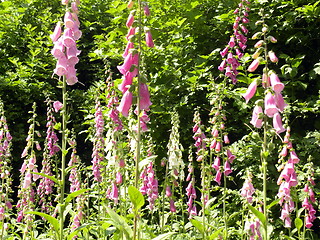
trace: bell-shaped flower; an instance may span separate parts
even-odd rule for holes
[[[271,92],[268,92],[265,97],[265,102],[264,100],[265,108],[265,114],[269,117],[273,117],[276,112],[277,114],[278,110],[278,109],[275,102],[275,99]]]
[[[260,58],[256,59],[249,65],[248,70],[250,72],[254,72],[258,67],[260,63],[259,59]]]
[[[80,53],[81,51],[78,50],[75,45],[69,48],[67,48],[67,54],[68,64],[70,65],[74,65],[78,63],[79,61],[78,57],[77,57]]]
[[[71,4],[71,8],[72,12],[76,13],[77,15],[79,12],[79,10],[77,6],[76,2],[72,2]]]
[[[60,101],[56,101],[53,103],[53,107],[56,113],[57,112],[58,112],[62,109],[63,105]]]
[[[219,171],[220,166],[221,162],[220,157],[217,156],[215,159],[213,164],[212,165],[213,168],[217,171]]]
[[[146,45],[149,47],[153,48],[154,46],[154,44],[151,32],[150,31],[149,29],[147,32],[146,30],[145,36],[146,40],[145,38],[146,42]]]
[[[72,29],[66,29],[64,32],[63,36],[63,40],[62,41],[63,45],[69,48],[76,45],[75,41],[73,37],[73,33]]]
[[[236,158],[232,153],[229,148],[228,150],[227,148],[226,154],[229,162],[232,164],[235,158]]]
[[[125,50],[122,56],[124,58],[126,58],[127,54],[128,56],[129,50],[134,48],[134,43],[129,41],[126,46]]]
[[[281,93],[276,93],[276,91],[274,97],[275,99],[277,108],[282,112],[287,105],[285,102],[283,97]]]
[[[226,66],[226,60],[223,60],[220,64],[218,68],[218,70],[220,70],[222,72]]]
[[[284,88],[284,84],[282,83],[281,82],[277,75],[276,74],[272,72],[270,75],[270,81],[272,88],[275,91],[273,92],[280,93]]]
[[[147,4],[145,4],[143,8],[145,9],[143,9],[144,11],[145,16],[150,16],[150,10]]]
[[[173,199],[170,199],[170,211],[172,212],[176,212],[176,209],[175,204]]]
[[[273,116],[273,126],[274,128],[278,134],[286,131],[287,130],[283,127],[282,122],[281,116],[279,112],[276,112]]]
[[[129,90],[125,92],[121,100],[120,104],[117,108],[118,111],[122,113],[123,116],[128,117],[129,111],[131,107],[132,103],[133,94]]]
[[[73,38],[75,41],[79,39],[80,39],[81,35],[82,37],[82,32],[80,31],[78,26],[76,25],[74,25],[73,29],[72,27]]]
[[[130,27],[126,36],[127,41],[130,41],[131,35],[132,37],[135,33],[136,28],[134,27]]]
[[[230,37],[229,44],[228,42],[229,47],[233,48],[235,45],[235,39],[232,35],[232,37]]]
[[[134,21],[134,15],[131,13],[130,13],[127,20],[126,25],[129,29],[132,25]]]
[[[140,109],[149,110],[149,108],[152,104],[152,102],[150,100],[150,95],[147,84],[143,83],[141,83],[139,88],[140,104]]]
[[[218,183],[218,185],[221,185],[221,180],[222,174],[220,170],[218,170],[215,177],[214,181]]]
[[[277,57],[273,51],[269,51],[268,54],[268,56],[271,62],[275,63],[278,62],[278,58]]]
[[[229,47],[228,46],[224,48],[225,49],[221,51],[220,54],[223,58],[228,52],[229,51]]]
[[[167,186],[166,189],[166,193],[164,194],[168,197],[171,197],[172,195],[171,189],[170,186]]]
[[[77,83],[78,81],[78,79],[76,75],[76,71],[75,67],[70,65],[69,67],[68,65],[66,76],[66,83],[69,85],[73,85]]]
[[[64,21],[65,27],[70,29],[73,28],[75,23],[74,22],[71,12],[66,12],[64,17]]]
[[[54,73],[59,76],[62,76],[66,74],[67,72],[67,58],[64,56],[63,56],[59,58],[57,62],[56,67],[54,70]]]
[[[123,93],[127,91],[130,86],[131,84],[132,86],[133,78],[131,73],[130,75],[129,71],[127,74],[125,74],[124,78],[121,84],[118,85],[118,89]]]
[[[290,159],[293,163],[297,164],[295,163],[299,163],[300,159],[298,157],[295,151],[291,150],[293,151],[290,151]]]
[[[59,40],[55,42],[53,49],[51,50],[51,54],[57,59],[61,58],[61,57],[65,56],[64,50],[65,52],[65,47],[62,42],[62,38],[59,39]]]
[[[227,177],[231,172],[232,174],[232,172],[229,161],[225,161],[224,168],[224,173]]]
[[[123,65],[119,66],[117,66],[117,67],[121,74],[125,75],[128,71],[129,72],[132,65],[134,61],[134,56],[133,58],[132,53],[129,53],[124,60],[124,61]]]
[[[246,102],[247,104],[251,98],[255,95],[257,88],[257,81],[254,80],[249,86],[245,94],[241,95],[245,98]]]
[[[256,105],[253,110],[252,118],[250,122],[253,126],[257,128],[261,128],[262,127],[263,119],[258,117],[260,116],[259,115],[263,114],[262,113],[262,107],[261,107],[257,105]]]
[[[54,31],[50,36],[51,40],[54,42],[55,42],[60,38],[61,32],[61,22],[58,22],[56,26],[55,27]]]

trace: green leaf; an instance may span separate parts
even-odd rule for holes
[[[203,234],[204,232],[204,227],[201,222],[195,219],[190,219],[190,221],[193,225],[193,226],[197,228],[200,233]]]
[[[31,174],[33,174],[41,176],[45,178],[47,178],[51,180],[57,184],[60,185],[60,181],[56,178],[53,176],[48,175],[46,174],[35,172],[31,172]]]
[[[212,240],[218,237],[221,232],[222,232],[223,228],[221,228],[219,229],[209,236],[209,239]]]
[[[264,227],[266,223],[266,219],[265,215],[249,204],[248,203],[248,207],[255,216],[261,221],[262,225],[264,225]]]
[[[267,206],[267,209],[269,209],[275,205],[279,203],[280,199],[277,199],[275,200]]]
[[[165,233],[158,236],[152,239],[153,240],[162,240],[167,239],[177,233],[173,232],[167,232],[169,233]]]
[[[65,203],[66,205],[76,197],[89,190],[90,189],[81,189],[79,190],[69,194],[65,200]]]
[[[303,222],[300,218],[296,218],[295,221],[295,225],[298,230],[299,233],[302,226],[303,226]]]
[[[40,212],[35,211],[31,211],[26,213],[27,214],[32,214],[40,216],[44,218],[51,224],[55,231],[59,239],[60,228],[59,223],[59,221],[57,219],[50,215]]]
[[[157,155],[153,155],[151,156],[150,156],[144,159],[139,162],[139,170],[141,170],[152,161],[157,157]]]
[[[120,230],[120,232],[124,231],[128,239],[132,239],[133,233],[131,228],[130,227],[123,218],[114,211],[111,209],[107,207],[107,211],[109,215],[111,221],[114,226]]]
[[[144,205],[145,201],[143,196],[141,192],[133,186],[129,186],[128,191],[130,199],[134,206],[134,210],[137,211]]]

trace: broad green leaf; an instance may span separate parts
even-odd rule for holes
[[[132,239],[133,233],[131,228],[130,227],[123,218],[114,211],[112,209],[108,208],[107,207],[107,211],[109,215],[111,221],[113,225],[121,231],[125,231],[123,232],[129,237],[127,238]]]
[[[295,225],[298,230],[299,233],[302,226],[303,226],[303,222],[300,218],[296,218],[295,221]]]
[[[167,239],[177,233],[173,232],[167,232],[169,233],[165,233],[158,236],[152,239],[153,240],[163,240]]]
[[[35,211],[31,211],[26,213],[27,214],[32,214],[40,216],[44,218],[51,224],[55,231],[58,237],[60,234],[60,228],[58,219],[57,219],[50,215],[40,212]]]
[[[190,219],[190,221],[193,225],[193,226],[197,228],[202,235],[204,232],[204,227],[201,222],[195,219]]]
[[[139,162],[139,170],[141,170],[152,161],[157,157],[157,155],[153,155],[151,156],[150,156],[144,159]]]
[[[264,227],[266,223],[266,219],[265,215],[249,204],[248,203],[248,207],[255,216],[261,221],[262,225],[264,225]]]
[[[57,184],[60,185],[60,181],[53,176],[48,175],[46,174],[35,172],[31,172],[31,174],[33,174],[41,176],[47,178],[51,180]]]
[[[81,189],[77,191],[69,194],[65,200],[65,204],[68,204],[73,199],[78,196],[89,190],[90,189]]]
[[[72,240],[74,236],[78,234],[80,230],[81,230],[88,227],[89,226],[93,224],[84,224],[80,226],[73,231],[67,236],[67,240]]]
[[[209,239],[212,240],[217,238],[218,236],[219,238],[219,234],[223,231],[223,228],[221,228],[219,229],[209,236]]]
[[[145,201],[143,196],[141,192],[133,186],[129,186],[128,191],[129,196],[132,203],[133,203],[135,211],[137,211],[144,205]]]

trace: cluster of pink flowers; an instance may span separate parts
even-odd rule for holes
[[[232,173],[231,165],[236,157],[232,153],[230,149],[223,146],[230,144],[229,138],[225,128],[225,121],[227,120],[225,114],[223,110],[222,105],[217,100],[218,106],[212,109],[211,113],[213,116],[210,122],[213,124],[213,128],[211,132],[213,138],[210,145],[210,149],[214,151],[216,155],[214,162],[212,166],[216,171],[216,175],[214,180],[220,185],[221,183],[222,172],[227,176]],[[223,167],[223,171],[221,171],[221,166],[222,152],[225,151],[225,155],[226,160],[224,162]]]
[[[32,173],[33,172],[38,172],[36,162],[36,156],[35,152],[33,148],[35,143],[37,149],[41,150],[39,143],[35,141],[36,132],[39,138],[41,134],[35,130],[36,107],[34,103],[33,108],[33,117],[29,120],[30,124],[27,138],[26,137],[27,144],[21,156],[21,157],[25,159],[22,166],[20,170],[21,174],[21,182],[19,187],[18,194],[19,199],[17,205],[18,213],[17,222],[24,221],[30,229],[33,217],[29,214],[25,214],[25,213],[34,209],[35,201],[35,196],[34,183],[40,176]]]
[[[80,23],[77,16],[78,12],[78,5],[80,4],[79,0],[71,1],[71,11],[67,11],[64,16],[64,26],[65,28],[63,34],[62,33],[61,22],[58,22],[55,28],[53,33],[50,37],[54,44],[54,47],[51,52],[52,54],[57,60],[56,68],[54,69],[54,73],[60,77],[65,76],[68,85],[73,85],[79,81],[76,75],[76,71],[75,66],[79,61],[78,57],[77,57],[80,53],[76,46],[76,41],[81,37],[82,33],[79,29]],[[70,3],[66,0],[61,3],[67,5]]]
[[[82,188],[81,183],[81,177],[79,169],[80,161],[79,157],[77,154],[76,148],[77,144],[75,140],[71,139],[68,141],[72,151],[68,165],[71,168],[69,177],[70,185],[70,193],[75,192],[81,189]],[[84,206],[83,200],[83,195],[78,195],[75,200],[75,205],[74,210],[75,214],[72,221],[71,228],[73,230],[79,227],[80,227],[81,223],[80,223],[83,218],[84,214],[83,210]]]
[[[241,190],[241,191],[240,195],[248,201],[248,203],[252,203],[253,201],[253,195],[255,191],[255,189],[252,183],[252,179],[251,174],[250,174],[245,181]]]
[[[194,144],[197,149],[196,153],[197,157],[196,161],[200,162],[203,161],[207,153],[206,141],[206,137],[203,131],[202,132],[202,127],[203,127],[201,123],[200,116],[198,111],[196,111],[195,114],[193,122],[195,123],[194,127],[193,128],[193,134],[194,132],[193,139],[195,140],[195,144]]]
[[[56,123],[55,117],[53,115],[53,108],[52,103],[49,99],[47,102],[48,107],[47,108],[47,129],[46,133],[47,133],[45,141],[45,149],[43,155],[42,166],[41,173],[51,176],[53,175],[51,168],[51,163],[52,165],[51,159],[56,153],[60,151],[60,148],[57,146],[58,138],[54,131],[54,126]],[[52,203],[50,199],[51,195],[53,191],[52,187],[54,186],[54,182],[48,178],[40,176],[40,180],[39,184],[37,188],[37,193],[39,197],[39,203],[41,206],[42,211],[49,214],[52,208]]]
[[[10,165],[11,159],[11,145],[12,137],[9,131],[6,119],[4,115],[3,104],[4,103],[0,102],[0,116],[1,114],[0,123],[0,176],[2,184],[0,191],[0,221],[3,221],[5,219],[7,211],[13,207],[9,198],[12,191],[12,180],[10,174],[11,169]]]
[[[244,56],[243,52],[246,48],[247,39],[245,36],[248,32],[248,31],[244,24],[246,24],[249,22],[248,15],[249,10],[250,10],[248,6],[250,2],[246,0],[242,0],[238,8],[234,12],[236,15],[235,21],[233,26],[234,34],[230,38],[228,45],[220,53],[223,58],[224,58],[219,67],[218,68],[221,72],[225,72],[225,75],[231,79],[234,85],[235,83],[236,85],[238,72],[237,69],[240,65],[239,60]]]
[[[261,128],[263,124],[263,118],[264,114],[270,118],[273,118],[273,127],[278,134],[283,132],[286,130],[283,126],[281,117],[280,112],[283,112],[285,107],[287,106],[282,95],[282,91],[284,88],[284,84],[280,80],[276,73],[266,68],[263,70],[262,81],[262,85],[265,90],[264,107],[264,111],[260,102],[257,103],[253,110],[252,118],[250,122],[253,126],[257,128]],[[259,56],[263,49],[267,43],[263,40],[259,40],[254,46],[259,49],[252,55],[254,59],[248,68],[248,72],[254,72],[258,67],[261,60]],[[251,98],[255,95],[258,84],[258,80],[254,80],[249,86],[246,92],[243,96],[247,104]],[[278,60],[273,52],[269,50],[269,61],[276,63]],[[266,40],[274,43],[277,41],[274,37],[270,36]],[[255,39],[263,33],[257,32],[261,34],[253,37]],[[265,60],[268,61],[268,59]]]
[[[315,186],[315,183],[311,176],[309,176],[308,179],[308,183],[305,184],[305,186],[303,190],[306,194],[306,195],[303,201],[302,206],[306,211],[305,220],[305,225],[307,228],[311,228],[313,226],[313,222],[316,218],[315,213],[316,215],[316,211],[313,206],[316,202],[316,200],[314,192],[312,188],[312,186]]]
[[[133,91],[136,86],[138,89],[138,95],[140,104],[139,105],[139,109],[144,112],[140,118],[140,125],[142,131],[147,131],[147,124],[150,120],[146,112],[149,111],[149,108],[152,104],[150,100],[150,96],[147,84],[143,82],[138,82],[139,86],[135,85],[133,81],[135,77],[139,74],[140,49],[135,49],[135,41],[137,38],[133,37],[138,34],[137,30],[141,32],[141,28],[136,27],[135,19],[135,15],[136,11],[134,9],[129,15],[126,25],[129,29],[128,33],[126,37],[128,41],[126,48],[123,54],[124,62],[121,66],[118,66],[118,70],[123,76],[123,81],[118,87],[123,94],[120,104],[117,109],[127,118],[133,102]],[[150,30],[145,27],[146,45],[149,47],[154,47],[154,46]],[[148,7],[146,4],[144,7],[144,12],[146,16],[150,16],[150,12]],[[130,1],[128,5],[129,9],[133,7],[133,1]],[[136,109],[135,113],[139,115],[139,114]]]
[[[119,117],[119,112],[117,108],[119,104],[119,101],[117,96],[116,95],[116,91],[112,88],[114,88],[114,84],[112,80],[111,79],[111,75],[110,75],[107,80],[108,85],[107,88],[108,94],[106,98],[108,99],[108,103],[107,106],[110,110],[108,114],[113,123],[113,127],[114,131],[120,131],[123,129],[123,125],[121,120]]]
[[[186,189],[186,194],[188,198],[187,207],[188,205],[189,218],[192,218],[192,216],[196,216],[197,214],[197,210],[196,206],[194,202],[197,197],[196,191],[194,187],[195,180],[193,176],[192,178],[188,185]]]
[[[104,138],[103,134],[104,130],[104,121],[100,101],[96,100],[95,113],[95,133],[93,142],[92,163],[92,168],[93,172],[94,180],[100,183],[102,179],[101,174],[101,167],[102,169],[101,163],[104,159]]]
[[[249,240],[257,240],[255,239],[261,240],[263,239],[260,230],[260,226],[261,224],[259,220],[257,219],[256,219],[252,221],[246,221],[245,223],[244,230],[248,232],[249,236]]]
[[[146,166],[142,172],[141,171],[140,178],[143,180],[142,185],[140,189],[140,191],[143,195],[147,195],[149,204],[148,206],[150,210],[153,210],[155,201],[158,197],[158,181],[156,178],[155,172],[154,172],[153,168],[153,164],[154,163],[150,162],[147,167]]]
[[[285,227],[291,227],[291,222],[290,213],[295,209],[294,202],[291,196],[291,188],[297,186],[298,182],[296,173],[294,168],[295,164],[299,163],[300,160],[294,150],[291,143],[290,138],[290,128],[288,127],[283,141],[284,145],[282,150],[278,156],[282,159],[286,157],[289,158],[285,165],[284,165],[276,184],[280,185],[278,193],[278,196],[280,200],[279,203],[282,207],[281,215],[280,219],[284,220]]]

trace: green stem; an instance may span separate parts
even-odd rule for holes
[[[137,137],[136,139],[137,143],[136,147],[135,164],[135,188],[139,189],[138,188],[139,178],[139,170],[140,154],[141,148],[140,144],[141,138],[140,114],[141,109],[140,108],[140,89],[141,77],[140,72],[141,68],[140,61],[142,47],[141,42],[141,34],[142,28],[141,30],[142,24],[142,7],[141,0],[138,0],[138,9],[139,17],[138,24],[139,28],[138,37],[138,52],[139,56],[138,67],[138,74],[137,79],[138,77],[137,96]],[[138,213],[136,213],[134,217],[134,227],[133,240],[137,240],[138,224]],[[138,240],[140,238],[138,233]]]
[[[268,117],[264,116],[264,135],[263,139],[262,156],[262,165],[263,183],[263,212],[266,220],[264,226],[264,238],[265,240],[268,239],[268,234],[267,230],[268,222],[267,203],[267,153],[268,155],[267,150],[267,118]]]
[[[206,236],[207,226],[205,222],[205,218],[206,202],[206,193],[207,195],[206,188],[206,183],[205,167],[204,158],[202,161],[202,174],[201,172],[202,178],[202,210],[202,224],[204,229],[203,234],[203,239],[206,239]]]
[[[61,149],[62,153],[61,164],[61,170],[60,191],[60,203],[59,201],[60,207],[59,215],[60,225],[60,240],[64,239],[63,229],[64,231],[64,211],[65,207],[64,203],[65,185],[65,175],[66,175],[65,171],[66,165],[65,167],[66,161],[66,150],[67,140],[66,131],[67,119],[66,104],[67,98],[66,83],[66,79],[64,75],[63,79],[62,94],[63,105],[62,118],[62,145]]]
[[[225,231],[224,236],[225,236],[224,239],[228,239],[228,229],[227,222],[226,205],[226,201],[227,193],[226,195],[227,190],[226,183],[227,179],[225,174],[223,174],[224,178],[224,182],[223,195],[223,209],[224,225],[224,233]]]

